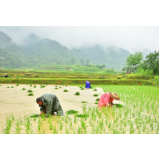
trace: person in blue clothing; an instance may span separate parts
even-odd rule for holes
[[[86,81],[86,86],[85,87],[86,89],[91,88],[90,82],[88,81]]]

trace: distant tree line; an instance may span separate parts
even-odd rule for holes
[[[127,62],[125,67],[121,70],[123,71],[137,73],[147,73],[157,75],[159,74],[159,51],[155,51],[154,53],[151,53],[145,57],[145,60],[143,60],[143,53],[139,52],[135,52],[134,54],[131,54],[127,57],[126,62]]]

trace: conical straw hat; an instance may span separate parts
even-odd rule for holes
[[[120,100],[120,97],[116,94],[118,93],[109,92],[109,94],[112,98],[116,100]]]

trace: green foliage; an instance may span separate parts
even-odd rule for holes
[[[78,114],[74,116],[77,116],[75,117],[86,118],[90,116],[87,114]]]
[[[77,114],[79,112],[75,110],[70,110],[65,113],[67,114]]]
[[[28,92],[34,92],[32,90],[28,90]]]
[[[81,103],[89,103],[86,101],[81,101]]]
[[[33,96],[34,94],[33,93],[29,93],[28,96]]]
[[[99,101],[99,98],[97,98],[96,101]]]
[[[94,94],[93,96],[100,96],[98,94]]]
[[[76,92],[75,95],[80,95],[80,92]]]

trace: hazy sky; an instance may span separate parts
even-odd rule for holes
[[[0,31],[3,31],[11,37],[16,43],[20,44],[24,38],[26,38],[29,34],[33,33],[42,38],[47,38],[58,41],[61,44],[69,48],[74,47],[79,47],[85,44],[86,45],[100,44],[106,47],[110,45],[115,45],[115,46],[123,48],[130,51],[131,53],[145,49],[147,49],[151,51],[158,50],[159,50],[159,27],[157,26],[141,26],[137,27],[135,26],[131,27],[127,26],[94,26],[83,26],[62,26],[58,27],[58,26],[51,27],[51,26],[47,27],[43,26],[43,27],[38,26],[26,27],[22,26],[15,27],[10,26],[4,27],[6,26],[0,26]]]

